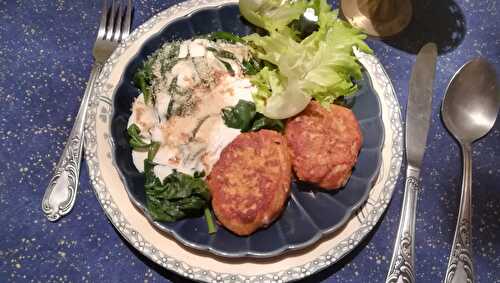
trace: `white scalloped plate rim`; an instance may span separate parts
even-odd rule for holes
[[[381,103],[385,137],[379,176],[370,192],[369,198],[340,230],[324,238],[312,247],[267,259],[246,258],[238,259],[225,259],[206,252],[195,251],[178,243],[171,237],[155,229],[129,199],[117,170],[113,165],[111,156],[112,142],[109,132],[112,110],[112,98],[126,63],[134,56],[144,41],[172,21],[202,8],[213,7],[238,2],[233,0],[190,0],[173,6],[157,14],[136,29],[115,51],[107,61],[96,83],[85,126],[85,150],[91,183],[98,199],[106,215],[122,236],[140,252],[159,265],[188,278],[209,282],[229,281],[234,282],[285,282],[297,280],[319,271],[335,263],[355,248],[373,228],[379,220],[390,202],[401,167],[403,138],[400,107],[391,82],[383,67],[375,56],[358,52],[356,55],[369,74],[371,82]]]

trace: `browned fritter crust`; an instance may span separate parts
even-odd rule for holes
[[[363,138],[359,124],[354,114],[350,109],[336,105],[331,105],[328,109],[313,100],[303,112],[289,120],[286,125],[285,134],[290,150],[292,158],[293,168],[298,178],[303,181],[314,183],[325,189],[333,190],[344,186],[350,177],[352,169],[356,162]]]
[[[291,160],[286,140],[281,134],[268,130],[261,130],[257,132],[242,133],[223,150],[220,157],[207,178],[208,185],[212,195],[212,205],[217,219],[228,229],[241,236],[248,235],[260,228],[268,225],[280,214],[290,193],[291,171]]]

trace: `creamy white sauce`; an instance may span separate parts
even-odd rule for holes
[[[189,44],[189,53],[191,57],[201,57],[205,56],[206,52],[207,52],[206,47],[208,46],[209,42],[208,40],[202,39],[196,39]]]
[[[190,40],[188,40],[181,43],[179,51],[178,58],[186,58],[188,56],[189,52],[188,45],[189,47]]]
[[[169,92],[163,90],[163,91],[159,93],[156,95],[155,108],[160,119],[161,121],[165,120],[161,118],[164,118],[167,114],[168,110],[168,106],[171,100],[171,96],[167,93]]]
[[[160,147],[153,161],[158,164],[154,170],[155,174],[162,179],[170,174],[174,169],[187,174],[192,174],[197,171],[204,171],[208,174],[219,157],[223,149],[241,133],[238,129],[227,128],[220,114],[222,108],[236,105],[240,99],[251,101],[253,88],[249,80],[244,77],[240,62],[234,60],[223,58],[224,61],[230,64],[234,72],[234,77],[230,74],[218,57],[206,47],[216,48],[230,52],[240,61],[248,57],[248,48],[239,44],[215,43],[204,39],[186,40],[180,44],[177,62],[167,74],[162,74],[161,81],[155,82],[159,87],[154,88],[155,105],[145,105],[142,95],[137,98],[132,107],[133,111],[128,124],[136,123],[141,130],[142,137],[148,141],[152,140],[160,143]],[[132,151],[133,160],[137,169],[142,172],[144,168],[144,161],[147,157],[147,152]],[[177,90],[182,93],[169,93],[169,85],[176,79]],[[178,113],[167,117],[170,103],[171,111]],[[153,70],[160,70],[158,66],[153,66]]]
[[[132,113],[129,119],[127,127],[128,127],[132,124],[136,124],[139,128],[141,132],[141,134],[145,141],[149,141],[150,137],[151,137],[149,133],[150,131],[156,124],[159,120],[158,114],[155,110],[144,103],[144,98],[143,94],[140,94],[133,103],[132,108]]]

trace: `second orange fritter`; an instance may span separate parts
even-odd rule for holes
[[[351,174],[352,169],[356,162],[363,139],[359,124],[354,114],[350,109],[336,105],[330,105],[328,109],[313,100],[302,113],[289,120],[285,129],[285,134],[291,152],[293,168],[297,176],[300,180],[314,183],[325,189],[337,189],[345,185]]]
[[[261,130],[257,132],[242,133],[223,150],[220,157],[207,179],[208,185],[212,195],[212,205],[217,219],[228,229],[239,235],[249,235],[259,228],[266,226],[279,216],[283,209],[290,192],[291,172],[291,161],[286,140],[281,134],[268,130]]]

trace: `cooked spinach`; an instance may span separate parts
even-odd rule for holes
[[[277,131],[282,132],[284,128],[284,124],[281,120],[277,120],[266,117],[260,113],[256,112],[256,108],[255,103],[243,100],[239,100],[235,106],[231,107],[227,107],[221,110],[221,114],[224,121],[227,126],[231,128],[239,129],[243,132],[256,131],[263,129],[268,129]]]
[[[217,31],[219,32],[214,32],[210,34],[209,34],[208,38],[211,40],[222,40],[226,41],[230,43],[235,43],[240,42],[238,43],[243,43],[245,42],[240,36],[233,34],[229,32]]]
[[[205,215],[209,233],[214,233],[216,230],[212,216],[209,210],[210,198],[210,194],[206,182],[202,179],[205,174],[196,172],[193,177],[175,170],[162,181],[154,174],[154,163],[149,159],[144,160],[145,179],[145,188],[147,204],[147,208],[154,220],[170,222],[176,221],[184,218]]]
[[[256,114],[256,107],[254,103],[247,101],[243,100],[239,100],[236,106],[223,108],[221,111],[222,117],[226,125],[231,128],[240,129],[244,132],[252,128],[254,119]]]
[[[206,183],[203,179],[205,173],[195,172],[193,176],[179,172],[175,170],[162,181],[154,174],[154,168],[156,165],[153,160],[159,149],[160,144],[156,142],[145,143],[140,136],[140,130],[137,125],[133,124],[127,130],[130,137],[129,142],[134,150],[148,150],[148,157],[144,161],[144,171],[145,181],[144,185],[146,196],[146,200],[147,208],[154,220],[172,222],[183,218],[204,215],[208,226],[208,232],[211,234],[216,232],[216,226],[209,209],[211,196]]]
[[[147,205],[149,211],[155,220],[172,222],[190,216],[198,216],[203,214],[203,209],[209,205],[210,196],[207,185],[201,177],[196,176],[194,177],[174,170],[174,172],[169,175],[162,181],[154,174],[154,170],[155,164],[147,158],[144,164],[146,181],[145,182],[145,188],[147,199]]]
[[[148,104],[153,101],[152,100],[151,87],[153,77],[152,66],[152,60],[149,60],[144,63],[142,67],[137,70],[137,71],[134,75],[133,80],[135,85],[143,94],[145,103]]]
[[[258,112],[257,116],[261,116],[254,120],[252,127],[249,131],[257,131],[261,129],[266,129],[273,130],[279,132],[283,132],[284,128],[284,124],[281,120],[273,119],[266,117],[259,113]]]
[[[149,145],[147,159],[151,161],[153,161],[154,158],[159,149],[160,145],[160,143],[156,142],[151,142],[150,147]]]
[[[135,124],[131,124],[127,129],[127,131],[129,138],[129,143],[133,150],[148,150],[150,146],[150,143],[146,143],[142,138],[140,135],[140,131],[139,127]]]

